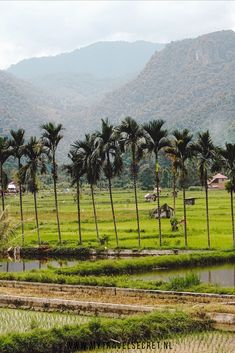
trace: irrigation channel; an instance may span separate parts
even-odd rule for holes
[[[202,282],[216,285],[217,284],[224,287],[235,287],[235,264],[225,264],[221,265],[216,265],[204,267],[193,267],[185,269],[180,268],[174,269],[159,269],[154,271],[132,275],[132,279],[133,278],[149,281],[150,280],[159,280],[168,281],[170,278],[178,276],[184,276],[191,272],[197,274]],[[76,260],[29,260],[25,259],[16,261],[4,259],[0,259],[0,272],[21,272],[36,269],[45,269],[49,267],[53,267],[58,268],[74,266],[80,262]]]

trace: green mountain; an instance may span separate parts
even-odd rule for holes
[[[44,94],[41,90],[37,89],[29,83],[19,79],[8,73],[0,70],[0,134],[8,134],[10,129],[25,128],[28,132],[28,134],[34,134],[38,132],[38,126],[43,122],[41,121],[50,119],[55,120],[59,119],[59,114],[55,106],[54,102],[44,95]]]
[[[153,43],[142,41],[138,41],[133,43],[125,42],[99,42],[80,49],[54,56],[26,59],[10,67],[7,71],[22,79],[26,80],[42,90],[48,95],[60,101],[60,106],[65,107],[72,107],[72,111],[79,110],[81,106],[88,107],[104,98],[105,94],[120,87],[125,84],[137,75],[144,67],[156,50],[161,50],[164,46],[163,44]]]
[[[129,115],[141,122],[155,118],[160,118],[165,120],[170,129],[187,127],[195,132],[202,129],[210,129],[214,137],[221,143],[225,139],[235,140],[235,33],[231,31],[221,31],[201,36],[195,39],[188,39],[170,43],[161,51],[155,53],[141,73],[133,80],[120,89],[109,94],[88,112],[87,118],[92,119],[94,125],[99,117],[109,117],[113,122],[118,122],[124,117]]]

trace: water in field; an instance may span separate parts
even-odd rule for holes
[[[57,268],[68,267],[76,265],[80,261],[74,260],[67,260],[69,261],[63,260],[25,260],[21,259],[21,260],[2,259],[1,261],[0,259],[0,272],[21,272],[36,269],[47,269],[47,268],[52,266]]]
[[[193,273],[197,274],[202,282],[211,284],[215,285],[217,284],[221,286],[228,287],[235,287],[235,264],[223,264],[225,265],[220,265],[204,267],[196,267],[184,269],[162,269],[156,270],[149,272],[137,274],[133,276],[135,279],[139,279],[147,281],[152,280],[156,281],[158,280],[167,281],[173,277],[180,276],[184,277],[186,274]]]
[[[235,287],[235,264],[223,264],[225,265],[220,265],[204,267],[195,267],[184,269],[161,269],[143,273],[136,274],[132,276],[132,278],[141,279],[147,281],[151,280],[158,281],[156,280],[168,281],[170,278],[178,276],[184,276],[189,273],[192,272],[198,275],[201,281],[205,283],[216,284],[226,287]],[[0,272],[21,272],[36,269],[46,269],[49,267],[53,267],[57,268],[68,267],[77,265],[81,261],[75,260],[56,260],[52,259],[42,260],[27,260],[23,259],[16,261],[9,259],[2,259],[0,262]]]

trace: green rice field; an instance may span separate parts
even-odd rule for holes
[[[74,314],[62,313],[52,312],[54,313],[41,312],[25,310],[4,308],[0,308],[0,334],[14,333],[18,333],[27,332],[33,329],[39,328],[40,329],[51,329],[55,327],[62,327],[66,325],[77,325],[85,323],[89,321],[91,317],[82,316]]]
[[[217,249],[227,249],[232,248],[232,239],[230,207],[230,195],[224,190],[209,191],[209,199],[211,234],[211,247]],[[114,190],[114,200],[119,238],[119,247],[124,248],[138,248],[138,243],[136,228],[135,207],[133,190]],[[189,248],[207,248],[205,213],[205,200],[203,191],[187,191],[187,197],[196,197],[196,205],[187,207],[188,223]],[[78,237],[77,232],[77,216],[76,201],[73,192],[64,193],[59,191],[59,202],[62,237],[65,246],[76,246]],[[53,194],[49,191],[45,191],[38,194],[38,204],[41,240],[57,246],[57,235],[56,218]],[[153,202],[146,202],[144,198],[146,191],[139,190],[138,194],[139,202],[141,237],[141,248],[159,248],[157,219],[150,219],[149,213],[157,204]],[[96,189],[95,195],[100,235],[102,237],[108,237],[107,247],[112,248],[116,246],[108,191]],[[83,189],[81,196],[81,215],[83,239],[83,245],[94,247],[98,245],[96,237],[91,198],[89,191]],[[35,245],[37,241],[37,235],[35,227],[33,201],[32,194],[26,194],[24,198],[25,234],[26,245]],[[172,232],[169,219],[162,219],[163,248],[180,248],[184,246],[183,226],[180,224],[178,232]],[[18,196],[7,196],[6,202],[9,206],[9,213],[16,222],[19,218]],[[183,218],[182,192],[179,192],[176,205],[176,215],[179,221]],[[168,203],[171,207],[173,202],[170,190],[162,190],[160,204]],[[11,244],[21,243],[20,226],[11,242]]]

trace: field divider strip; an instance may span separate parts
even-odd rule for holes
[[[115,296],[117,293],[130,294],[136,294],[136,295],[140,294],[163,295],[185,296],[200,297],[210,298],[227,299],[225,298],[231,299],[235,299],[235,295],[229,294],[204,293],[197,292],[169,291],[164,290],[144,289],[113,287],[98,286],[80,285],[75,285],[51,283],[31,282],[24,281],[6,280],[0,280],[0,287],[20,288],[31,287],[42,289],[42,288],[53,289],[61,292],[66,291],[74,292],[80,289],[83,290],[87,290],[96,291],[104,293],[105,292],[112,292]]]
[[[82,301],[62,299],[49,298],[25,296],[16,296],[4,294],[0,294],[0,307],[21,308],[34,310],[55,311],[70,311],[75,312],[81,314],[91,314],[91,313],[96,315],[101,314],[109,314],[126,315],[138,313],[149,312],[156,310],[156,308],[152,306],[145,306],[122,304],[106,303],[90,301]]]

